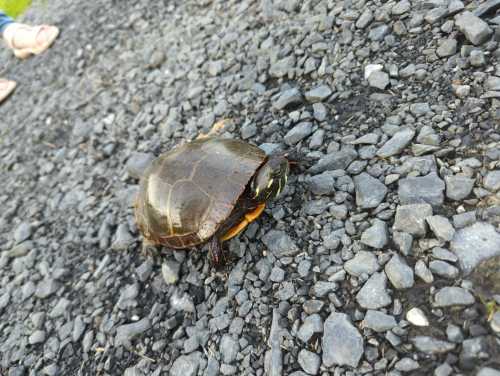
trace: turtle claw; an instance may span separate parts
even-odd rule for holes
[[[209,132],[205,134],[199,134],[196,139],[205,139],[213,136],[217,136],[223,133],[223,132],[226,128],[228,124],[228,119],[222,119],[214,124]]]
[[[215,268],[219,268],[226,264],[227,260],[227,258],[221,244],[220,240],[215,236],[214,235],[210,241],[209,240],[208,247],[208,251],[211,263]]]
[[[141,253],[145,258],[149,258],[156,259],[160,256],[160,252],[156,246],[152,243],[146,242],[145,240],[142,245]]]

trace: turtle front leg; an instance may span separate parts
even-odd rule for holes
[[[208,244],[208,250],[211,262],[213,266],[218,267],[220,266],[226,262],[226,260],[220,239],[216,236],[213,236],[210,240]]]
[[[201,133],[195,138],[197,139],[204,139],[215,136],[218,136],[223,133],[229,122],[229,119],[222,119],[214,124],[212,128],[209,132],[205,134],[201,134]]]
[[[143,241],[141,249],[141,254],[146,258],[151,258],[155,260],[159,258],[161,253],[160,252],[158,248],[154,243],[147,241]]]

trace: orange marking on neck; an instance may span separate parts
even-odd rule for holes
[[[265,208],[265,204],[264,203],[257,205],[257,208],[250,212],[245,214],[244,219],[240,223],[233,227],[222,237],[221,236],[221,241],[225,241],[230,239],[234,237],[244,230],[248,225],[250,223],[257,219],[261,215]]]

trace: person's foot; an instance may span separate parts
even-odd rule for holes
[[[1,103],[13,92],[17,85],[15,81],[0,78],[0,103]]]
[[[18,23],[12,23],[5,28],[3,35],[5,41],[9,47],[13,50],[16,57],[24,59],[33,54],[37,55],[43,52],[51,46],[59,34],[59,30],[56,26],[47,25],[31,26]]]

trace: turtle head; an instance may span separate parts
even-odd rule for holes
[[[264,165],[262,165],[255,175],[251,185],[251,190],[253,194],[253,198],[258,202],[264,202],[268,200],[277,198],[284,188],[287,182],[289,171],[289,161],[283,156],[271,156]]]

